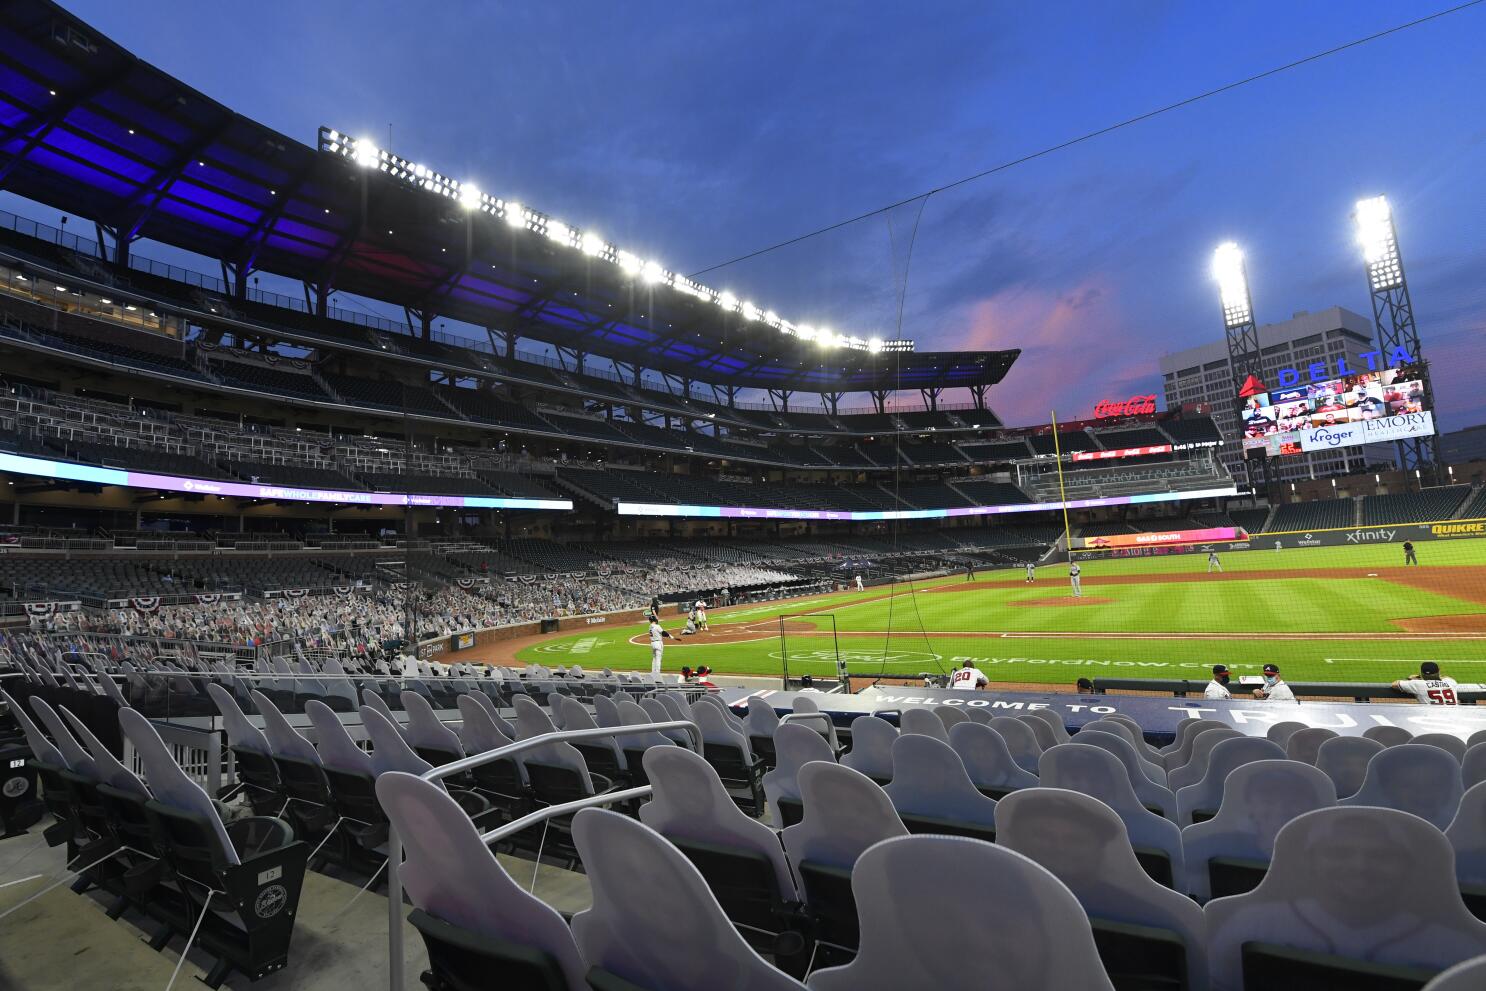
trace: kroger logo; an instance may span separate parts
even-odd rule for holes
[[[1313,431],[1309,436],[1309,441],[1312,445],[1330,447],[1337,447],[1349,443],[1351,436],[1351,431],[1340,431],[1324,427]]]

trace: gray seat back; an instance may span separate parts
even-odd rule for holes
[[[777,813],[779,800],[801,801],[798,779],[799,772],[807,763],[819,761],[835,764],[835,756],[828,743],[817,733],[800,723],[784,723],[775,731],[774,738],[776,766],[764,775],[762,782],[768,804]]]
[[[1221,803],[1226,779],[1233,770],[1253,761],[1266,760],[1287,760],[1286,755],[1279,745],[1263,737],[1241,737],[1226,739],[1218,743],[1210,754],[1207,768],[1201,780],[1176,792],[1178,825],[1183,826],[1192,825],[1195,811],[1204,810],[1216,811]]]
[[[1209,936],[1209,961],[1213,974],[1232,975],[1235,985],[1242,973],[1242,947],[1245,942],[1265,942],[1369,962],[1440,969],[1486,952],[1486,924],[1472,917],[1463,902],[1454,873],[1451,847],[1442,832],[1415,816],[1387,808],[1341,806],[1305,813],[1279,829],[1271,866],[1257,887],[1244,894],[1212,900],[1205,907]]]
[[[1048,723],[1033,713],[1018,714],[1015,718],[1027,725],[1032,731],[1039,747],[1043,752],[1061,742]]]
[[[949,743],[961,760],[970,779],[977,789],[1006,791],[1035,786],[1039,783],[1037,775],[1020,766],[1014,759],[1003,737],[989,725],[973,722],[957,724],[949,734]]]
[[[1134,846],[1163,853],[1170,862],[1174,881],[1182,876],[1184,860],[1182,832],[1173,821],[1146,808],[1135,792],[1127,770],[1115,755],[1099,747],[1079,744],[1075,741],[1045,752],[1039,764],[1041,783],[1045,786],[1076,792],[1101,801],[1115,812],[1125,824],[1127,835]]]
[[[32,754],[38,761],[59,768],[65,768],[69,766],[65,757],[24,710],[20,703],[6,693],[0,690],[0,699],[3,699],[12,715],[20,725]]]
[[[408,742],[414,747],[449,752],[463,757],[463,749],[457,734],[441,722],[426,698],[416,691],[403,691],[399,697],[408,716]]]
[[[1167,930],[1179,936],[1186,950],[1188,989],[1207,988],[1206,933],[1202,910],[1187,897],[1154,881],[1139,864],[1121,817],[1097,799],[1071,791],[1044,787],[1010,794],[998,808],[997,844],[1031,858],[1068,886],[1091,918]]]
[[[1218,857],[1268,863],[1273,856],[1275,837],[1286,823],[1308,812],[1336,805],[1335,787],[1331,779],[1316,767],[1298,761],[1260,760],[1237,768],[1228,776],[1216,816],[1211,820],[1187,826],[1181,833],[1186,863],[1185,877],[1178,877],[1179,887],[1203,903],[1211,896],[1209,863]]]
[[[637,987],[683,989],[725,986],[760,991],[802,991],[804,986],[767,963],[745,941],[729,921],[697,868],[656,831],[621,814],[598,809],[582,809],[574,818],[571,831],[589,879],[593,897],[592,907],[573,916],[572,934],[587,965],[605,970]],[[664,912],[655,911],[657,905],[667,906]]]
[[[1333,781],[1339,799],[1349,798],[1359,789],[1366,775],[1367,766],[1371,759],[1386,748],[1383,743],[1363,737],[1338,737],[1323,742],[1318,750],[1315,765]]]
[[[901,734],[922,734],[930,736],[947,743],[949,739],[945,724],[933,710],[928,708],[907,708],[901,712],[899,723]]]
[[[775,709],[763,699],[755,696],[748,699],[748,714],[745,721],[748,735],[772,738],[774,731],[779,725],[779,717]]]
[[[220,685],[208,684],[207,691],[220,713],[230,746],[269,757],[272,751],[268,740],[262,731],[253,725],[242,711],[233,695]]]
[[[1377,741],[1385,747],[1390,747],[1410,742],[1414,735],[1406,728],[1389,725],[1380,725],[1367,728],[1362,734],[1365,738]]]
[[[700,756],[684,748],[669,746],[648,749],[643,760],[644,769],[653,789],[651,800],[640,808],[640,820],[670,840],[687,840],[736,848],[765,856],[773,866],[776,882],[785,900],[794,900],[796,889],[778,834],[774,829],[746,815],[728,795],[715,769]]]
[[[1159,811],[1163,816],[1175,822],[1177,813],[1175,797],[1170,790],[1152,781],[1146,776],[1133,747],[1125,737],[1111,733],[1084,729],[1077,733],[1071,742],[1075,745],[1086,745],[1099,747],[1115,756],[1125,768],[1132,788],[1143,805]],[[1213,736],[1217,734],[1205,733],[1201,737]]]
[[[432,770],[432,765],[416,754],[398,731],[396,725],[378,710],[364,705],[360,711],[364,726],[373,744],[372,765],[374,774],[379,777],[388,772],[399,771],[417,776]]]
[[[675,742],[658,732],[628,734],[618,738],[621,748],[633,750],[642,748],[647,749],[657,746],[672,746]],[[653,722],[648,713],[637,703],[621,699],[615,705],[624,726],[647,725]]]
[[[121,729],[134,748],[143,770],[147,786],[152,797],[163,805],[198,816],[211,825],[220,845],[220,852],[226,863],[235,865],[241,862],[216,808],[207,793],[187,775],[175,760],[151,723],[131,707],[118,710]]]
[[[934,712],[940,719],[947,731],[951,727],[957,723],[967,721],[968,717],[965,711],[958,706],[942,704],[933,707]]]
[[[810,991],[900,991],[907,988],[939,991],[984,991],[989,987],[1035,991],[1114,991],[1098,955],[1088,916],[1068,888],[1037,863],[1003,846],[961,837],[915,836],[884,840],[863,853],[851,880],[860,919],[860,950],[851,964],[816,971],[809,980]],[[996,963],[995,980],[988,983],[986,971],[965,959],[967,945]]]
[[[329,769],[349,774],[373,775],[373,762],[370,754],[363,750],[354,742],[334,711],[318,700],[308,700],[305,705],[305,711],[315,731],[315,746],[322,765]]]
[[[702,735],[704,744],[715,744],[736,748],[746,763],[752,763],[753,758],[751,746],[747,736],[740,730],[733,726],[716,706],[700,702],[691,708],[691,720],[696,723]]]
[[[614,700],[607,696],[601,694],[594,697],[593,701],[595,721],[598,726],[610,728],[622,725],[617,706]]]
[[[1203,732],[1194,738],[1190,760],[1186,764],[1168,771],[1166,785],[1174,791],[1200,781],[1205,772],[1212,749],[1223,740],[1243,736],[1238,731],[1231,728]]]
[[[851,750],[840,758],[841,763],[874,779],[884,781],[891,780],[894,766],[892,746],[899,736],[899,730],[886,720],[873,714],[857,717],[851,724]]]
[[[60,714],[67,720],[75,734],[91,755],[98,780],[126,793],[147,798],[149,793],[143,782],[130,770],[124,766],[92,732],[84,723],[64,706],[59,709]]]
[[[1266,738],[1285,748],[1291,735],[1301,730],[1308,728],[1306,723],[1295,721],[1280,721],[1270,726],[1266,732]]]
[[[992,729],[1002,736],[1013,759],[1020,767],[1032,773],[1036,772],[1042,749],[1033,730],[1022,721],[1010,716],[993,717],[989,724]]]
[[[1462,786],[1467,790],[1479,783],[1486,780],[1486,743],[1478,743],[1469,747],[1462,761]]]
[[[318,766],[320,762],[318,753],[310,742],[291,726],[275,704],[260,692],[254,690],[250,696],[264,722],[264,734],[267,738],[272,756],[289,758]]]
[[[997,802],[978,791],[968,775],[960,758],[948,744],[923,734],[907,734],[898,737],[892,747],[893,767],[891,783],[885,789],[894,808],[903,816],[918,816],[955,822],[995,830]]]
[[[75,773],[94,781],[98,780],[99,774],[92,757],[74,736],[68,726],[51,706],[40,696],[32,696],[29,701],[38,719],[50,734],[63,758],[64,766]]]
[[[1486,783],[1477,783],[1463,793],[1455,818],[1444,832],[1455,853],[1455,867],[1461,885],[1486,886],[1486,827]]]
[[[501,867],[462,808],[442,788],[408,773],[390,772],[377,778],[377,797],[402,839],[405,859],[401,874],[404,888],[414,905],[440,920],[483,936],[538,949],[556,959],[566,982],[566,991],[587,991],[586,967],[566,922],[559,913],[522,889]],[[401,740],[388,724],[386,732]]]
[[[1418,734],[1410,741],[1415,744],[1436,746],[1450,753],[1459,761],[1463,761],[1467,748],[1464,740],[1452,734],[1440,732]]]
[[[1322,727],[1310,727],[1292,732],[1285,743],[1287,758],[1315,765],[1320,747],[1328,740],[1337,738],[1338,734],[1333,730]]]
[[[843,870],[851,869],[859,856],[876,842],[908,833],[884,790],[862,774],[833,763],[814,761],[800,769],[798,781],[804,808],[803,820],[783,830],[782,836],[787,857],[799,877],[801,863],[810,863]]]
[[[1427,745],[1408,743],[1386,748],[1370,760],[1361,786],[1353,796],[1339,800],[1341,806],[1376,806],[1410,813],[1431,823],[1439,830],[1447,828],[1455,818],[1463,792],[1458,762],[1446,750]]]

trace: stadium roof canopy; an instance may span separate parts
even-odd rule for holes
[[[0,187],[102,225],[125,246],[141,236],[193,251],[232,265],[241,284],[254,269],[304,281],[323,298],[335,289],[404,306],[424,324],[436,314],[694,381],[733,387],[837,393],[990,386],[1002,380],[1019,352],[872,352],[845,347],[823,347],[698,293],[656,283],[613,261],[553,240],[540,214],[535,225],[514,226],[488,211],[467,209],[459,200],[329,150],[325,128],[316,148],[302,144],[221,105],[131,54],[48,0],[11,0],[0,28]]]

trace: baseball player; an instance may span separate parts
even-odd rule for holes
[[[1215,570],[1220,573],[1224,571],[1216,550],[1213,550],[1208,552],[1207,561],[1207,573],[1211,573]]]
[[[857,574],[854,579],[856,588],[859,592],[864,589],[864,583],[861,575]]]
[[[967,561],[965,565],[966,569],[965,582],[973,581],[976,575],[974,561]]]
[[[1081,597],[1081,568],[1076,562],[1070,563],[1069,574],[1073,597]]]
[[[651,673],[658,676],[661,672],[664,645],[662,640],[673,636],[661,626],[657,618],[652,618],[648,629],[652,652]]]
[[[1455,679],[1441,676],[1439,665],[1434,661],[1421,662],[1418,674],[1393,682],[1392,686],[1395,690],[1412,695],[1422,704],[1458,706],[1457,685]]]
[[[696,628],[701,631],[708,631],[709,629],[706,611],[706,604],[704,600],[697,600],[695,607]]]
[[[1404,556],[1405,560],[1405,566],[1413,565],[1417,567],[1418,561],[1413,543],[1406,540],[1403,545]]]
[[[1212,679],[1204,689],[1204,699],[1231,699],[1232,695],[1228,687],[1231,676],[1228,667],[1222,664],[1215,664],[1212,668]]]
[[[963,663],[961,668],[954,671],[951,676],[951,690],[979,690],[985,688],[988,684],[988,678],[978,669],[974,665],[972,660],[967,659]]]
[[[1270,663],[1263,666],[1264,685],[1254,690],[1253,697],[1261,700],[1297,702],[1292,690],[1279,676],[1280,670],[1277,665]]]
[[[1031,561],[1027,561],[1025,565],[1025,583],[1030,584],[1035,583],[1035,562]]]

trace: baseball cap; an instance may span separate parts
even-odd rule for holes
[[[1420,673],[1426,677],[1438,676],[1440,669],[1438,663],[1430,661],[1421,662],[1420,669]]]
[[[1216,675],[1230,672],[1227,666],[1223,664],[1215,664],[1212,668],[1212,674]]]
[[[1278,674],[1280,669],[1277,665],[1270,663],[1263,666],[1263,672],[1267,674]]]

